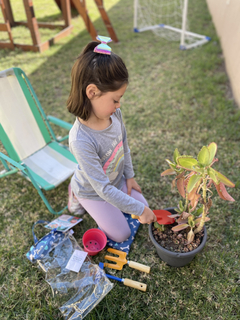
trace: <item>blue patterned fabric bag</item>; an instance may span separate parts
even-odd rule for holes
[[[64,238],[68,237],[68,233],[64,233],[55,229],[52,230],[47,234],[39,240],[37,238],[34,232],[34,229],[37,224],[47,224],[50,222],[48,221],[40,220],[35,223],[34,224],[32,228],[32,232],[34,240],[34,244],[30,249],[26,255],[27,258],[33,263],[43,258],[54,248],[62,241],[64,240]]]
[[[108,238],[107,239],[107,245],[112,248],[126,252],[128,254],[130,250],[130,247],[135,238],[135,236],[137,232],[140,225],[140,221],[139,223],[138,219],[133,219],[130,214],[123,213],[127,221],[131,231],[131,234],[129,238],[122,242],[116,242]]]

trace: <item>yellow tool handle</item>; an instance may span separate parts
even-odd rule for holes
[[[142,271],[148,273],[150,273],[150,267],[133,261],[128,261],[128,263],[129,267]]]
[[[135,215],[131,214],[133,215],[131,215],[132,219],[139,219],[139,216]]]
[[[146,284],[135,281],[128,279],[123,279],[123,280],[124,285],[134,288],[136,288],[137,289],[145,292],[147,288],[147,285]]]

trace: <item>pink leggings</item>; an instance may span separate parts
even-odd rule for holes
[[[87,199],[77,198],[80,203],[96,222],[101,230],[104,231],[107,236],[114,241],[121,242],[125,240],[130,236],[131,232],[128,224],[124,216],[121,211],[117,208],[110,204],[105,201],[96,201]],[[131,190],[131,196],[135,199],[141,202],[146,206],[149,206],[146,200],[141,193],[133,189]],[[123,187],[122,191],[127,194],[127,188],[126,181]]]

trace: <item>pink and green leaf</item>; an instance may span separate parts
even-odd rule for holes
[[[194,211],[198,203],[201,198],[201,195],[196,193],[195,194],[195,195],[193,199],[192,199],[190,203],[192,208],[191,211]]]
[[[171,190],[174,190],[176,182],[176,179],[173,179],[171,185]]]
[[[180,217],[180,218],[176,220],[176,221],[179,225],[184,224],[188,222],[188,219],[184,219]]]
[[[175,163],[171,162],[170,160],[166,159],[166,161],[170,166],[171,168],[175,168],[176,167]]]
[[[193,170],[194,172],[194,166],[195,168],[198,164],[198,161],[194,158],[190,156],[181,156],[177,158],[177,162],[179,166],[183,168],[189,170]]]
[[[218,183],[218,180],[216,174],[215,175],[216,171],[214,169],[210,168],[208,170],[208,174],[211,179],[216,183]]]
[[[196,195],[199,184],[199,182],[192,190],[192,191],[188,193],[188,200],[190,201],[195,198],[195,194]]]
[[[211,170],[213,170],[215,175],[219,181],[223,183],[225,185],[232,188],[235,187],[235,184],[232,182],[222,174],[219,172],[213,169]]]
[[[191,176],[188,182],[187,187],[187,192],[190,193],[197,185],[201,178],[201,177],[202,176],[198,175],[195,174]]]
[[[188,219],[189,216],[191,216],[191,214],[187,212],[183,211],[185,212],[182,212],[181,217],[182,215],[182,219]]]
[[[169,165],[171,169],[177,172],[180,170],[178,169],[176,164],[167,159],[166,160],[166,161]]]
[[[180,224],[178,225],[173,227],[172,230],[175,232],[177,232],[185,229],[190,226],[187,224]]]
[[[198,155],[198,159],[199,163],[203,165],[205,167],[210,165],[211,164],[210,157],[210,153],[208,147],[204,146],[203,146]]]
[[[185,198],[185,194],[184,181],[184,177],[183,177],[177,180],[177,188],[180,194],[183,198]]]
[[[162,177],[168,175],[172,175],[176,173],[174,169],[170,168],[172,169],[168,169],[161,173],[161,175]]]
[[[200,223],[202,218],[200,218],[202,217],[199,218],[198,217],[195,221],[197,227]],[[205,217],[205,221],[203,222],[207,222],[211,220],[210,219],[209,217]]]
[[[180,155],[181,156],[178,150],[179,149],[175,149],[173,156],[174,160],[174,161],[177,165],[177,159]]]
[[[185,187],[186,187],[188,183],[191,176],[197,173],[193,171],[189,172],[190,173],[186,176],[185,177],[185,181],[184,184],[185,182]]]
[[[221,198],[224,200],[230,201],[234,202],[235,201],[228,193],[226,189],[224,184],[221,182],[218,184],[216,184],[213,182],[220,197]]]
[[[207,148],[208,148],[210,155],[210,165],[214,159],[215,156],[217,152],[217,144],[214,142],[213,142],[209,144]]]
[[[201,195],[197,193],[198,188],[201,181],[199,180],[195,187],[192,190],[188,195],[188,198],[190,202],[191,206],[191,210],[190,210],[191,212],[194,211],[198,203],[200,198],[201,198]]]
[[[170,215],[167,217],[171,218],[175,218],[180,216],[180,214],[172,214],[174,215]]]
[[[187,244],[190,244],[194,239],[194,235],[195,237],[193,230],[191,229],[187,235],[187,240],[188,240]]]

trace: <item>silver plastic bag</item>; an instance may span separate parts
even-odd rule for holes
[[[84,318],[105,296],[112,288],[113,284],[109,281],[104,272],[98,265],[92,263],[90,258],[87,256],[79,272],[78,273],[65,269],[67,264],[72,255],[75,250],[82,250],[73,236],[69,233],[69,237],[66,238],[60,243],[42,259],[38,260],[38,264],[46,274],[45,280],[48,282],[51,287],[60,310],[65,320],[80,320]]]

